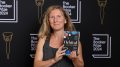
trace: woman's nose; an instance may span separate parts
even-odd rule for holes
[[[54,17],[54,21],[57,22],[58,20],[58,18],[56,17]]]

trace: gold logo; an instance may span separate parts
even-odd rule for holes
[[[103,24],[104,16],[104,10],[106,6],[107,2],[107,0],[96,0],[98,1],[98,5],[100,8],[100,16],[101,24]]]
[[[44,3],[44,0],[35,0],[35,3],[38,6],[38,19],[40,19],[39,13],[40,14],[40,12],[41,12],[41,17],[42,17],[42,7]],[[41,9],[40,9],[41,8]],[[40,11],[41,10],[41,11]]]
[[[3,34],[3,38],[6,44],[6,55],[8,60],[9,60],[10,50],[10,44],[12,40],[13,33],[11,32],[3,32],[2,36]]]
[[[44,4],[44,0],[35,0],[36,5],[39,6],[43,5]]]

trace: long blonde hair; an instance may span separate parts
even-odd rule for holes
[[[65,24],[64,29],[68,31],[72,31],[75,30],[75,29],[74,25],[73,25],[69,15],[68,14],[62,7],[57,5],[52,5],[54,6],[50,6],[46,12],[45,11],[43,22],[40,28],[38,35],[38,37],[42,37],[50,35],[52,29],[51,28],[49,22],[49,16],[52,10],[57,9],[59,9],[62,13],[63,11],[63,14],[67,23]]]

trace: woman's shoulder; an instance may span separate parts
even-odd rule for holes
[[[38,41],[43,41],[48,37],[46,36],[41,36],[43,37],[38,37]]]
[[[38,44],[44,44],[47,36],[41,36],[43,37],[39,37],[38,40]]]

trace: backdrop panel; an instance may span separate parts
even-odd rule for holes
[[[77,30],[80,31],[80,39],[82,44],[83,50],[83,56],[85,64],[85,67],[107,67],[113,65],[118,65],[117,61],[115,61],[119,59],[118,53],[119,39],[116,38],[120,37],[118,35],[119,30],[118,26],[119,20],[119,13],[118,9],[120,8],[118,2],[119,4],[119,0],[43,0],[43,4],[41,5],[39,5],[36,1],[40,2],[38,1],[40,0],[0,0],[0,67],[6,67],[10,66],[11,67],[33,67],[33,62],[34,58],[35,48],[38,38],[37,39],[37,34],[41,25],[42,21],[41,23],[42,16],[46,10],[50,5],[59,5],[63,7],[69,14]]]

